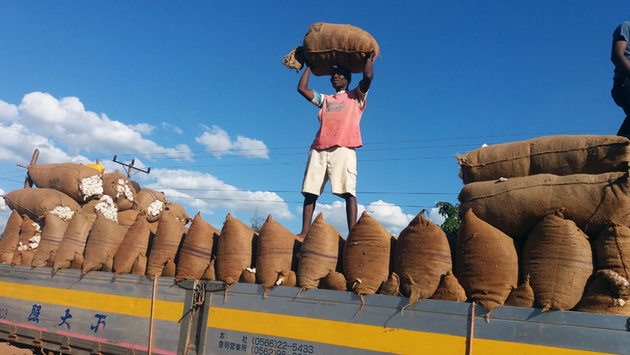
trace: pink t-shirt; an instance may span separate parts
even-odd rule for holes
[[[314,103],[321,107],[318,115],[318,119],[321,125],[311,146],[312,149],[325,149],[335,147],[357,148],[362,146],[360,127],[360,121],[366,103],[359,100],[356,91],[360,89],[358,87],[353,90],[332,95],[323,95],[316,93]],[[319,97],[320,102],[316,102]]]

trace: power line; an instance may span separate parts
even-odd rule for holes
[[[492,135],[465,136],[453,137],[427,138],[418,139],[398,140],[366,142],[365,146],[389,144],[400,144],[424,142],[453,141],[461,140],[482,139],[503,138],[525,136],[539,136],[552,135],[575,134],[577,133],[584,134],[584,130],[565,130],[563,131],[548,131],[528,132]],[[222,154],[227,154],[235,151],[231,149],[224,149],[222,150],[211,150],[178,151],[166,152],[162,151],[158,152],[130,153],[120,153],[119,156],[136,156],[141,155],[152,156],[180,154],[185,155],[199,153]],[[250,152],[276,150],[280,150],[309,149],[305,144],[298,146],[280,146],[274,147],[254,148],[239,149],[238,152]],[[612,129],[591,129],[588,133],[605,132],[615,131]]]

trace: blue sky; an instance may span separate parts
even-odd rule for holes
[[[625,115],[610,99],[613,66],[610,61],[611,33],[619,22],[626,20],[630,4],[626,1],[518,1],[301,2],[125,1],[92,2],[80,1],[39,2],[3,1],[0,9],[0,194],[23,187],[24,171],[15,164],[27,164],[35,147],[42,151],[39,163],[100,160],[110,172],[118,166],[111,162],[114,155],[127,162],[133,159],[151,168],[151,173],[134,175],[141,185],[165,191],[168,199],[183,204],[191,216],[200,211],[205,219],[220,229],[228,211],[248,224],[254,216],[265,217],[269,214],[292,231],[299,232],[302,200],[300,190],[307,151],[317,130],[316,108],[296,93],[299,74],[282,66],[281,58],[302,41],[306,29],[314,22],[349,23],[369,31],[381,46],[381,56],[375,61],[375,75],[361,124],[364,147],[358,150],[358,202],[393,233],[398,233],[414,215],[440,201],[455,203],[462,185],[455,156],[481,146],[557,134],[615,134]],[[318,202],[325,218],[346,234],[343,201],[331,195],[329,185]],[[311,88],[329,93],[332,89],[326,77],[311,77]],[[10,211],[0,208],[0,228],[4,225]],[[353,85],[358,83],[361,74],[354,75]]]

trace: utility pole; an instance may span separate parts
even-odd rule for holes
[[[136,159],[132,159],[130,163],[128,164],[117,160],[117,155],[114,155],[113,160],[114,162],[119,164],[123,166],[123,168],[127,174],[127,177],[130,178],[132,174],[132,170],[134,170],[148,174],[150,173],[151,168],[149,167],[145,170],[138,168],[134,166],[135,160]]]

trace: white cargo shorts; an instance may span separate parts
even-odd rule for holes
[[[357,176],[356,159],[356,153],[353,148],[339,147],[335,147],[321,150],[313,149],[309,150],[309,155],[304,175],[302,190],[302,194],[307,193],[319,196],[322,192],[327,181],[330,180],[332,193],[340,196],[349,193],[356,197],[356,180]]]

